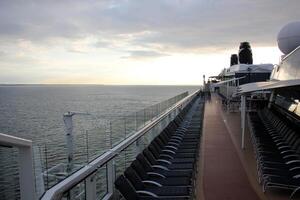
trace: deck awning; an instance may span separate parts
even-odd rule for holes
[[[234,81],[242,79],[246,77],[247,76],[244,76],[242,77],[229,79],[224,81],[221,81],[217,83],[214,83],[215,86],[222,85],[222,84]]]
[[[277,88],[281,88],[300,85],[300,79],[295,79],[291,80],[274,81],[262,82],[258,82],[250,83],[239,86],[237,90],[237,94],[241,94],[258,91],[265,90],[269,90]]]

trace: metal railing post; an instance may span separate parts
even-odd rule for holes
[[[107,166],[107,182],[108,194],[112,196],[114,191],[114,182],[116,177],[115,170],[115,163],[114,159],[113,159],[109,161],[106,166]]]
[[[110,143],[110,147],[111,149],[113,144],[111,143],[113,143],[112,138],[112,125],[110,121],[109,124],[109,139]]]
[[[144,146],[142,144],[141,138],[139,138],[138,140],[137,138],[136,145],[137,148],[139,154],[140,153],[143,151]]]
[[[17,147],[19,150],[19,174],[20,192],[21,200],[32,200],[36,199],[35,186],[35,181],[33,163],[32,141],[0,133],[0,145],[11,147]]]
[[[247,96],[243,95],[241,97],[241,117],[242,123],[241,121],[242,129],[242,137],[241,146],[243,150],[245,147],[245,126],[246,110],[246,97]]]
[[[19,157],[20,171],[19,169],[20,182],[21,200],[26,200],[35,199],[35,187],[34,182],[35,182],[34,178],[33,167],[32,148],[31,145],[30,147],[18,147],[19,149]]]
[[[95,173],[86,178],[85,183],[86,196],[86,200],[93,200],[97,199],[96,192],[96,175]]]
[[[139,130],[138,129],[137,118],[137,112],[135,112],[135,131]]]

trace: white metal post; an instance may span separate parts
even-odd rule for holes
[[[136,144],[136,148],[139,154],[140,153],[143,151],[144,147],[144,146],[142,142],[142,137],[138,139],[137,138]]]
[[[97,199],[96,192],[96,175],[95,173],[86,178],[85,183],[86,200],[95,200]]]
[[[40,198],[43,194],[45,191],[43,175],[41,160],[40,149],[36,147],[33,147],[32,152],[33,150],[33,155],[35,155],[34,162],[35,169],[36,183],[35,182],[36,188],[35,187],[36,194],[36,198]]]
[[[241,119],[242,133],[242,137],[241,146],[243,150],[245,147],[245,125],[246,109],[246,97],[247,96],[243,95],[241,97]]]
[[[21,200],[34,200],[36,199],[35,190],[35,181],[33,165],[32,145],[32,141],[0,133],[0,145],[6,146],[17,147],[19,151],[19,174],[20,192]]]
[[[19,170],[20,182],[21,200],[31,200],[35,199],[34,175],[33,170],[33,165],[32,150],[31,146],[29,147],[18,147],[19,149],[19,154],[20,168]]]
[[[107,178],[108,190],[108,194],[112,195],[113,194],[114,186],[114,182],[116,177],[115,170],[115,165],[114,160],[110,160],[107,164]]]
[[[226,85],[226,96],[227,108],[227,112],[229,112],[229,90],[228,92],[229,88],[229,82],[227,82]]]
[[[135,131],[139,130],[138,129],[137,118],[137,112],[135,112]]]

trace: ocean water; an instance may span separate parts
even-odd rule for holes
[[[74,139],[80,147],[76,149],[76,162],[81,163],[85,160],[89,153],[84,144],[88,141],[89,136],[85,135],[86,130],[93,130],[97,127],[101,127],[111,121],[117,121],[130,113],[134,112],[172,97],[186,91],[192,92],[199,88],[194,86],[114,86],[92,85],[72,85],[68,86],[64,85],[46,86],[35,85],[33,86],[0,86],[0,132],[32,140],[36,148],[34,149],[38,156],[38,160],[41,160],[41,165],[43,170],[66,160],[66,150],[63,119],[62,118],[63,113],[70,111],[76,112],[89,113],[89,115],[79,115],[74,118]],[[17,159],[16,161],[17,150],[13,148],[8,148],[0,147],[0,199],[19,199]],[[90,138],[91,141],[96,138]],[[48,164],[45,168],[45,163]]]

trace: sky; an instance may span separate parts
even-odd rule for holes
[[[238,52],[239,43],[243,41],[249,41],[252,47],[254,63],[278,63],[281,54],[277,47],[276,35],[282,27],[289,22],[300,20],[300,0],[294,0],[166,0],[36,0],[0,0],[0,84],[108,84],[127,85],[199,85],[202,81],[203,74],[207,76],[216,75],[224,68],[229,66],[231,54]]]

